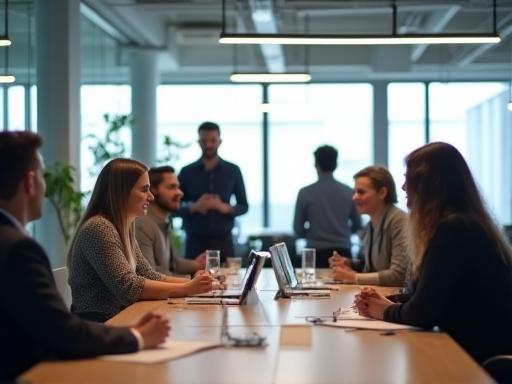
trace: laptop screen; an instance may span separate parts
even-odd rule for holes
[[[278,245],[274,245],[269,248],[271,254],[271,258],[273,269],[275,274],[279,289],[283,291],[290,287],[289,286],[288,280],[285,275],[283,267],[280,260]]]
[[[268,252],[261,252],[251,251],[248,260],[248,265],[242,284],[242,291],[240,299],[240,304],[243,304],[248,295],[249,291],[255,286],[259,275],[264,264],[266,259],[269,257]]]
[[[292,288],[297,287],[298,283],[292,263],[285,243],[278,243],[273,247],[276,247],[278,256],[283,270],[290,287]]]

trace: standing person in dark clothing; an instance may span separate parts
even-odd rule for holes
[[[222,141],[220,137],[220,127],[214,122],[204,122],[198,127],[199,143],[203,154],[200,159],[184,167],[181,171],[178,178],[183,192],[182,204],[179,213],[182,217],[186,234],[186,257],[192,259],[207,249],[220,249],[221,261],[234,256],[234,247],[231,233],[235,217],[248,212],[248,205],[243,178],[239,167],[234,164],[224,160],[218,156],[218,149]],[[236,204],[232,206],[230,202],[233,194],[236,200]]]
[[[352,200],[353,189],[333,178],[333,173],[337,166],[337,159],[338,153],[336,149],[330,146],[325,145],[318,148],[314,151],[315,166],[318,176],[318,181],[301,189],[298,194],[296,203],[293,227],[297,236],[305,238],[307,242],[307,247],[316,248],[316,266],[322,268],[329,267],[328,259],[334,252],[349,259],[351,258],[350,235],[361,228],[361,219]]]
[[[47,256],[39,244],[30,237],[24,227],[29,222],[40,218],[42,211],[42,203],[46,187],[44,179],[44,165],[38,149],[42,144],[42,137],[30,132],[1,132],[0,138],[0,326],[3,331],[0,358],[0,383],[8,382],[41,360],[51,358],[84,358],[107,354],[134,352],[141,348],[153,347],[164,341],[170,329],[169,320],[158,314],[148,313],[133,327],[111,327],[83,320],[69,312],[57,290]]]
[[[412,152],[406,159],[406,180],[403,188],[407,194],[407,204],[410,210],[410,232],[414,289],[410,298],[403,303],[393,303],[371,288],[364,288],[356,297],[356,305],[361,314],[374,318],[426,328],[437,326],[454,338],[471,356],[480,362],[495,355],[512,353],[512,333],[510,329],[512,322],[512,254],[509,246],[487,212],[469,169],[461,154],[451,145],[444,143],[431,143]]]

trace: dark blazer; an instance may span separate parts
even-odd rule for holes
[[[383,320],[414,325],[425,328],[431,328],[437,325],[452,337],[476,360],[481,362],[494,355],[512,353],[512,270],[502,259],[488,234],[476,220],[458,215],[454,215],[441,221],[429,245],[423,260],[423,265],[414,292],[404,304],[394,304],[387,308]]]
[[[84,321],[68,311],[57,290],[48,259],[43,249],[32,239],[20,231],[5,215],[0,212],[0,325],[2,345],[0,349],[0,383],[11,380],[24,371],[41,360],[52,357],[57,358],[83,358],[96,356],[102,354],[135,352],[138,348],[137,340],[128,328],[120,328],[108,327],[102,324]]]

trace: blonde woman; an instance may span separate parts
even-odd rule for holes
[[[150,191],[148,168],[136,160],[119,158],[111,161],[103,168],[96,182],[88,207],[73,239],[68,257],[69,281],[72,291],[72,310],[85,319],[100,321],[105,321],[137,300],[164,299],[168,297],[180,297],[212,290],[212,278],[207,275],[198,275],[191,280],[167,276],[154,271],[143,256],[134,236],[134,219],[145,214],[149,204],[154,198]]]
[[[369,215],[370,221],[364,230],[362,244],[364,259],[363,264],[357,264],[335,253],[329,260],[331,266],[334,279],[346,283],[392,286],[403,286],[408,260],[406,242],[406,214],[394,205],[397,201],[396,187],[392,176],[388,170],[381,166],[369,166],[356,173],[354,177],[355,182],[354,193],[352,198],[359,213]]]
[[[475,359],[481,362],[494,355],[512,353],[512,334],[509,329],[512,322],[512,259],[511,250],[486,210],[470,171],[461,154],[451,145],[444,143],[431,143],[412,152],[406,159],[406,180],[403,188],[407,194],[407,204],[410,210],[410,234],[412,253],[412,269],[415,289],[409,299],[403,304],[393,303],[370,288],[365,288],[356,298],[356,305],[361,314],[374,318],[426,328],[437,326],[449,334]]]

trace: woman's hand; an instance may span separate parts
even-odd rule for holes
[[[381,320],[383,319],[385,310],[389,306],[393,303],[378,292],[374,289],[369,287],[363,287],[360,293],[355,296],[354,304],[361,315]]]
[[[152,312],[148,312],[135,324],[134,329],[138,331],[142,337],[144,348],[151,348],[163,343],[169,334],[171,327],[169,318],[166,316]]]
[[[195,294],[207,292],[211,291],[212,289],[213,278],[208,274],[201,274],[197,273],[192,280],[185,283],[186,289],[187,294]]]
[[[339,281],[343,283],[346,283],[355,284],[357,279],[356,278],[356,272],[347,267],[333,267],[332,272],[333,279]]]
[[[350,259],[346,257],[340,255],[337,251],[333,251],[332,256],[328,259],[329,265],[332,268],[336,267],[349,268],[350,270]]]

